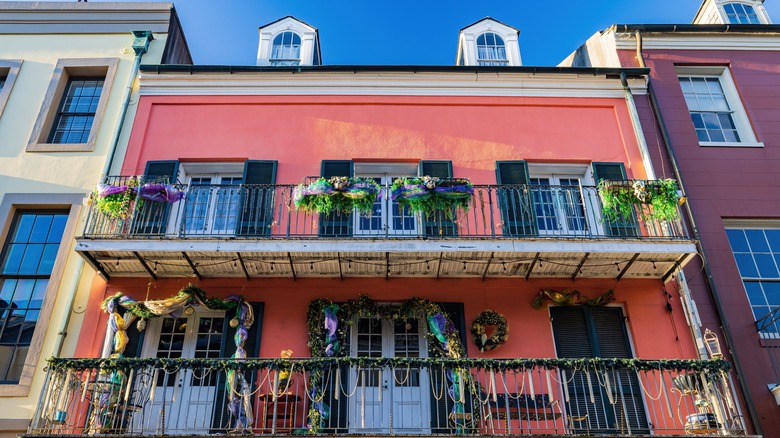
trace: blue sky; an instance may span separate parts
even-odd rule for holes
[[[196,64],[255,65],[259,26],[287,15],[292,15],[318,28],[320,33],[323,64],[376,64],[453,65],[455,61],[459,29],[486,16],[491,16],[520,30],[521,53],[524,65],[556,65],[595,32],[616,23],[690,23],[702,0],[572,0],[546,1],[532,0],[485,1],[397,0],[391,1],[303,0],[180,0],[175,2]],[[780,0],[768,0],[765,5],[774,22],[780,24]]]

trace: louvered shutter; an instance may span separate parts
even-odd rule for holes
[[[165,233],[170,215],[172,205],[166,202],[144,201],[142,206],[135,212],[133,228],[135,234],[156,235]],[[166,183],[175,184],[177,181],[179,162],[174,160],[166,160],[164,161],[148,161],[146,167],[142,183],[150,182],[153,183]]]
[[[250,160],[245,162],[240,201],[240,208],[241,214],[237,234],[244,236],[259,236],[268,235],[272,232],[270,226],[273,221],[274,209],[274,201],[277,165],[277,161],[259,160]]]
[[[630,426],[631,433],[650,434],[643,403],[641,390],[635,373],[631,373],[626,370],[610,373],[614,406],[610,401],[605,388],[597,382],[605,380],[603,376],[590,371],[591,385],[588,385],[586,373],[580,371],[569,375],[568,390],[570,394],[570,402],[566,404],[567,414],[572,418],[581,418],[571,423],[574,433],[590,433],[594,432],[619,434],[627,434]],[[571,306],[571,307],[550,307],[556,349],[559,358],[628,358],[632,357],[622,311],[620,307],[599,307]],[[592,389],[595,403],[590,402]]]
[[[231,423],[231,418],[227,404],[226,372],[220,370],[217,376],[215,400],[212,415],[212,433],[224,433],[229,430],[236,426]],[[248,304],[252,307],[255,320],[253,325],[248,330],[248,334],[244,347],[248,358],[253,358],[259,355],[262,330],[264,303],[260,302],[251,302]],[[223,334],[220,354],[221,358],[229,358],[236,352],[236,346],[234,340],[235,329],[230,327],[229,321],[236,316],[236,309],[226,311],[223,327],[225,328]],[[256,388],[258,373],[245,372],[244,375],[250,388]],[[258,422],[264,419],[257,419]],[[256,408],[253,403],[252,408]]]
[[[529,190],[529,173],[526,161],[496,161],[497,196],[503,224],[502,229],[503,234],[513,236],[522,236],[533,235],[537,234],[535,215],[531,194]]]
[[[452,400],[449,396],[442,397],[441,394],[447,394],[450,384],[440,368],[432,367],[429,371],[431,378],[430,398],[431,408],[431,434],[439,434],[452,435],[456,433],[455,422],[450,420],[453,404]],[[464,347],[464,358],[466,355],[466,345],[467,337],[463,303],[450,302],[438,303],[452,322],[454,327],[458,332]],[[470,414],[472,405],[470,392],[466,391],[466,402],[464,406],[464,411]],[[435,348],[429,346],[429,357],[434,357]],[[465,426],[465,419],[459,419],[460,426]]]
[[[127,338],[127,342],[124,353],[124,357],[141,357],[144,339],[146,331],[139,331],[137,328],[137,323],[135,322],[126,329]]]
[[[610,220],[604,219],[604,224],[608,235],[615,237],[635,237],[639,235],[638,221],[635,213],[634,212],[629,216],[619,216],[614,220]],[[619,162],[609,163],[598,163],[594,162],[592,165],[594,177],[597,184],[602,180],[622,181],[627,179],[625,168],[623,163]]]
[[[448,218],[444,212],[438,212],[429,217],[423,217],[422,220],[424,229],[423,231],[425,235],[430,237],[453,236],[457,236],[457,229],[453,220]],[[428,176],[442,178],[452,178],[452,161],[424,160],[419,163],[419,176]],[[453,215],[457,212],[453,211]]]
[[[323,237],[343,237],[352,235],[353,221],[353,213],[333,212],[320,215],[319,235]],[[321,176],[325,178],[336,177],[352,177],[354,174],[354,166],[352,161],[346,160],[323,160],[321,164]]]

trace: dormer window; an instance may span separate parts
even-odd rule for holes
[[[762,24],[755,10],[752,6],[739,3],[728,3],[723,5],[724,10],[727,15],[729,23],[734,24]]]
[[[508,61],[506,51],[506,47],[503,39],[498,35],[491,32],[480,34],[477,39],[478,65],[483,66],[500,66],[507,65]]]
[[[276,36],[273,41],[272,52],[270,61],[270,65],[275,66],[295,66],[300,64],[301,39],[299,35],[293,32],[287,31]]]

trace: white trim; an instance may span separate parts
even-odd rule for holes
[[[611,240],[569,241],[554,239],[491,240],[479,241],[452,240],[442,241],[409,239],[383,240],[294,240],[274,239],[261,241],[249,240],[189,240],[178,239],[156,240],[98,240],[78,238],[75,247],[75,251],[114,251],[211,252],[284,252],[305,253],[328,252],[439,252],[452,253],[466,251],[511,253],[523,252],[532,253],[566,252],[617,253],[696,254],[697,250],[693,241],[662,241],[646,242]]]
[[[757,34],[753,33],[749,34],[719,33],[703,34],[699,32],[694,33],[672,32],[655,33],[642,32],[642,44],[643,50],[707,50],[730,51],[780,51],[780,36],[776,33]],[[636,33],[617,32],[615,36],[615,49],[636,51]]]
[[[757,148],[762,148],[766,145],[762,142],[699,142],[699,146],[708,147],[734,147]]]
[[[259,73],[209,74],[168,74],[142,73],[140,94],[146,96],[239,95],[363,95],[444,96],[573,97],[624,98],[624,90],[619,80],[591,75],[512,73],[399,73],[283,72],[263,72]],[[643,95],[647,93],[646,81],[642,79],[628,79],[634,95]]]

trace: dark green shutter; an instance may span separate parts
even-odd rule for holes
[[[344,237],[352,235],[353,219],[353,213],[332,212],[327,214],[321,214],[320,218],[319,235],[323,237]],[[325,178],[335,177],[352,177],[354,174],[354,165],[352,161],[346,160],[323,160],[321,164],[321,176]]]
[[[243,177],[243,185],[241,191],[241,215],[238,224],[237,234],[244,236],[269,236],[271,231],[270,225],[273,221],[274,209],[274,200],[277,165],[277,161],[261,160],[250,160],[245,162]]]
[[[577,417],[588,416],[583,421],[573,421],[573,432],[578,433],[594,432],[618,434],[627,434],[630,427],[632,434],[649,434],[649,428],[641,390],[636,373],[624,369],[610,375],[615,404],[611,406],[605,388],[595,382],[605,379],[591,371],[591,381],[596,403],[590,402],[590,391],[585,374],[581,372],[571,377],[568,386],[571,401],[566,407],[570,416]],[[601,307],[571,306],[550,308],[556,350],[559,358],[633,358],[621,307]],[[614,391],[619,387],[621,391]]]
[[[526,161],[519,160],[515,161],[496,161],[496,178],[498,186],[496,191],[503,224],[502,231],[503,235],[520,236],[537,235],[537,229],[529,182],[529,173]]]
[[[453,236],[457,236],[457,229],[453,220],[448,218],[444,212],[438,212],[429,217],[422,217],[424,235],[430,237]],[[422,160],[419,165],[419,176],[428,176],[448,179],[453,177],[452,165],[452,161],[434,160]],[[453,215],[457,212],[453,211]]]
[[[144,339],[146,331],[138,331],[137,326],[137,322],[140,319],[136,319],[126,330],[128,341],[125,348],[124,355],[126,357],[141,357]]]
[[[166,202],[144,201],[142,207],[135,212],[133,229],[135,233],[150,235],[165,234],[172,206]],[[153,183],[166,183],[175,184],[177,181],[179,162],[175,160],[166,160],[164,161],[148,161],[146,167],[142,183],[150,182]]]
[[[604,225],[608,236],[617,237],[635,237],[639,236],[639,229],[636,214],[632,212],[631,216],[620,216],[615,220],[610,221],[604,218]],[[620,162],[594,162],[592,164],[594,179],[597,184],[602,180],[625,181],[627,177],[624,164]]]
[[[226,375],[225,371],[219,371],[216,383],[216,393],[212,417],[212,433],[224,433],[235,425],[231,424],[231,417],[227,406]],[[250,302],[255,318],[254,324],[249,328],[244,347],[248,358],[255,358],[259,355],[262,330],[264,303],[260,302]],[[229,358],[236,352],[236,346],[234,341],[235,329],[229,326],[229,321],[236,316],[236,309],[226,311],[220,356],[224,358]],[[245,372],[244,376],[251,389],[255,390],[258,372]],[[255,419],[261,423],[264,419]]]
[[[449,417],[452,411],[453,403],[451,398],[447,396],[441,398],[441,394],[448,394],[449,382],[442,372],[441,368],[431,367],[428,371],[431,377],[430,400],[431,408],[431,434],[439,434],[452,435],[457,433],[455,421],[451,421]],[[438,303],[449,318],[458,334],[464,347],[464,357],[467,357],[467,338],[465,316],[463,303],[453,302]],[[466,413],[472,413],[471,392],[465,391],[466,401],[464,408]],[[463,418],[458,421],[458,426],[470,429],[470,425]],[[435,357],[436,348],[429,346],[429,357]],[[460,433],[465,432],[461,429]]]

